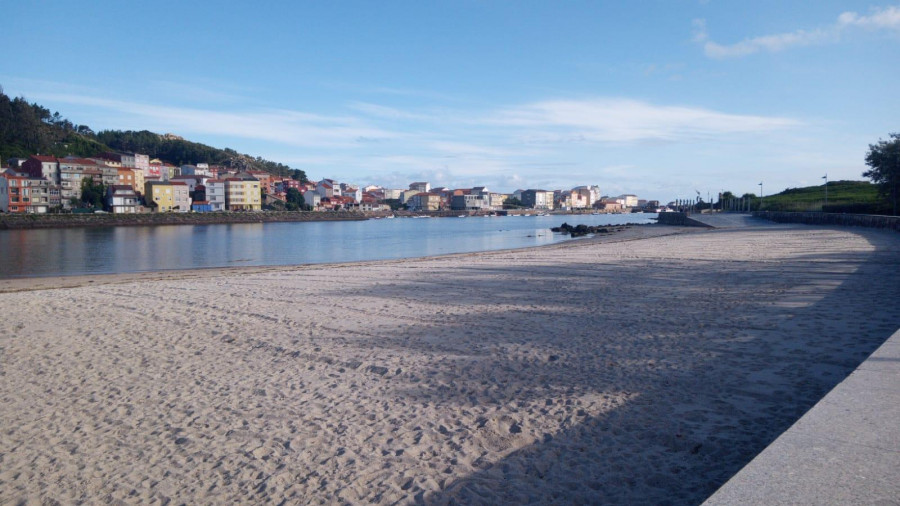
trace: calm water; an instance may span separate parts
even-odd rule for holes
[[[656,214],[631,214],[627,215],[602,215],[526,217],[412,218],[381,219],[355,222],[327,222],[162,226],[0,231],[0,278],[117,273],[232,266],[289,265],[390,259],[537,246],[569,240],[567,236],[552,233],[549,229],[562,223],[595,225],[655,222]]]

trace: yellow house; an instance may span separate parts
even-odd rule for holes
[[[252,178],[225,178],[225,191],[226,209],[230,211],[256,211],[261,210],[261,194],[260,181]]]
[[[144,198],[147,206],[153,208],[153,212],[167,212],[172,210],[175,205],[173,186],[166,182],[150,181],[145,183],[144,188]],[[151,203],[155,203],[154,207]]]
[[[141,191],[145,186],[145,174],[143,170],[135,169],[133,171],[133,181],[134,179],[133,188],[137,191]]]

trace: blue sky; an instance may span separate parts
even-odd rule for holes
[[[667,1],[647,2],[511,1],[261,2],[233,7],[219,2],[6,2],[2,5],[4,50],[0,52],[0,84],[8,95],[22,96],[94,129],[147,129],[271,159],[305,170],[310,177],[403,188],[415,179],[458,188],[484,184],[494,191],[599,184],[604,194],[630,193],[666,201],[726,190],[758,193],[761,180],[766,194],[792,187],[820,184],[826,171],[830,180],[861,179],[867,145],[900,129],[900,4],[845,1]]]

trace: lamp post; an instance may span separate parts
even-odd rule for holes
[[[759,211],[762,211],[763,197],[763,182],[761,182],[759,183],[760,189],[760,200]]]
[[[825,189],[825,203],[823,208],[823,212],[827,212],[826,207],[827,209],[828,199],[828,194],[827,181],[828,183],[827,176],[827,172],[823,177],[824,181],[825,179],[825,185],[824,183]]]

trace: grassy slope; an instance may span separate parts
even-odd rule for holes
[[[765,196],[763,209],[775,211],[821,211],[825,200],[825,185],[788,189],[776,195]],[[865,181],[833,181],[828,183],[828,199],[829,209],[833,206],[855,206],[864,205],[877,206],[879,203],[877,186]]]

